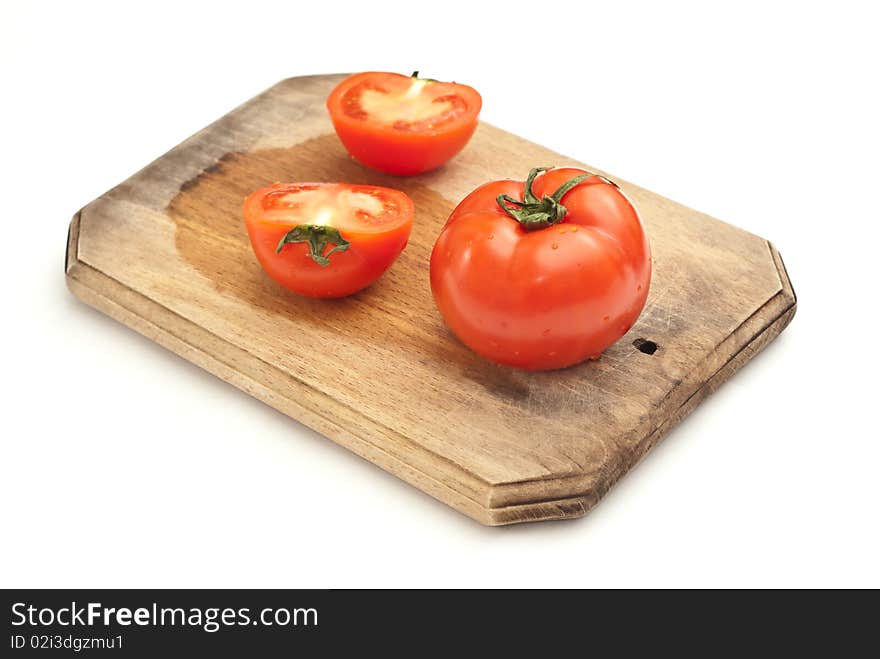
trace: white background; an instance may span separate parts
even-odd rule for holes
[[[0,4],[2,240],[2,451],[0,465],[0,586],[122,587],[567,586],[880,586],[878,390],[877,279],[880,49],[870,3],[716,3],[516,2],[279,3],[273,7],[249,0],[240,4],[16,3]],[[479,525],[73,299],[65,287],[62,268],[67,224],[73,212],[217,117],[286,76],[368,69],[410,72],[470,83],[483,94],[485,120],[773,240],[784,256],[799,297],[799,311],[788,331],[685,421],[585,519],[493,529]]]

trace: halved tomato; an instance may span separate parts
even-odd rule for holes
[[[328,97],[327,106],[337,134],[353,157],[367,166],[396,175],[413,175],[437,168],[458,153],[467,143],[475,131],[482,101],[478,92],[469,86],[420,78],[415,73],[410,77],[393,73],[367,72],[351,76],[340,83]]]
[[[345,296],[365,288],[385,272],[405,247],[412,227],[414,208],[413,202],[405,193],[384,187],[335,183],[277,183],[256,191],[247,197],[243,205],[244,220],[255,255],[270,277],[286,288],[307,296],[328,298]]]

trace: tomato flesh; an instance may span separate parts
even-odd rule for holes
[[[253,192],[245,201],[243,209],[246,227],[256,257],[271,278],[286,288],[301,294],[314,297],[341,297],[365,288],[385,272],[405,247],[411,230],[414,208],[412,200],[403,192],[377,186],[324,183],[279,183]],[[347,251],[335,252],[328,257],[329,263],[323,266],[316,262],[306,242],[286,244],[278,251],[279,243],[290,230],[301,225],[335,228],[349,244]]]
[[[365,82],[346,91],[342,98],[344,110],[347,116],[364,121],[370,121],[396,130],[416,132],[422,132],[434,129],[454,121],[467,112],[467,106],[460,96],[445,89],[443,83],[431,83],[422,79],[408,79],[405,86],[387,84],[381,87]]]
[[[455,155],[465,146],[476,128],[482,99],[476,91],[466,85],[433,81],[396,74],[371,72],[351,76],[338,85],[328,97],[327,105],[337,134],[353,157],[367,166],[396,175],[413,175],[438,167]]]
[[[498,206],[496,199],[501,193],[522,200],[524,185],[521,181],[495,181],[476,189],[455,208],[436,242],[431,258],[431,284],[436,304],[449,327],[471,349],[492,361],[528,370],[558,369],[598,356],[632,327],[644,306],[650,285],[651,263],[648,240],[635,208],[616,187],[596,177],[577,185],[561,198],[567,212],[561,222],[530,232]],[[566,181],[586,172],[571,168],[562,168],[538,176],[532,190],[538,198],[551,194]]]

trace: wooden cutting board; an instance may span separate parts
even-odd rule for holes
[[[785,328],[795,313],[796,299],[778,252],[768,241],[615,178],[642,213],[653,247],[654,273],[648,304],[635,327],[597,361],[550,373],[528,373],[490,364],[461,345],[446,328],[433,303],[428,282],[428,259],[434,240],[454,204],[478,184],[497,178],[522,178],[532,166],[585,165],[483,123],[466,150],[440,170],[412,178],[397,178],[368,170],[350,159],[334,134],[323,101],[342,75],[293,78],[282,82],[218,120],[75,214],[70,226],[66,268],[68,287],[82,300],[476,520],[491,525],[582,516],[681,419]],[[249,192],[273,182],[302,180],[365,183],[401,188],[415,200],[417,214],[409,246],[388,273],[369,289],[340,301],[313,301],[285,291],[267,277],[252,254],[241,217],[241,202]]]

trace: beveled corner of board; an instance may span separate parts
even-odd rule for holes
[[[73,216],[70,222],[68,230],[64,269],[66,278],[69,280],[79,261],[78,256],[78,246],[79,242],[80,226],[82,210],[78,210]]]
[[[535,502],[485,509],[485,517],[478,518],[479,523],[489,526],[501,526],[542,521],[556,521],[577,519],[585,516],[594,507],[590,497],[576,497],[570,498]]]
[[[572,519],[583,517],[596,505],[601,497],[601,491],[596,485],[595,478],[581,474],[573,474],[564,477],[540,478],[532,480],[487,484],[486,496],[479,521],[485,525],[495,526],[537,521]]]
[[[797,305],[797,296],[786,267],[780,253],[774,245],[768,241],[768,246],[782,286],[781,296],[786,302],[786,309],[784,313],[788,316],[787,324],[796,313]]]

